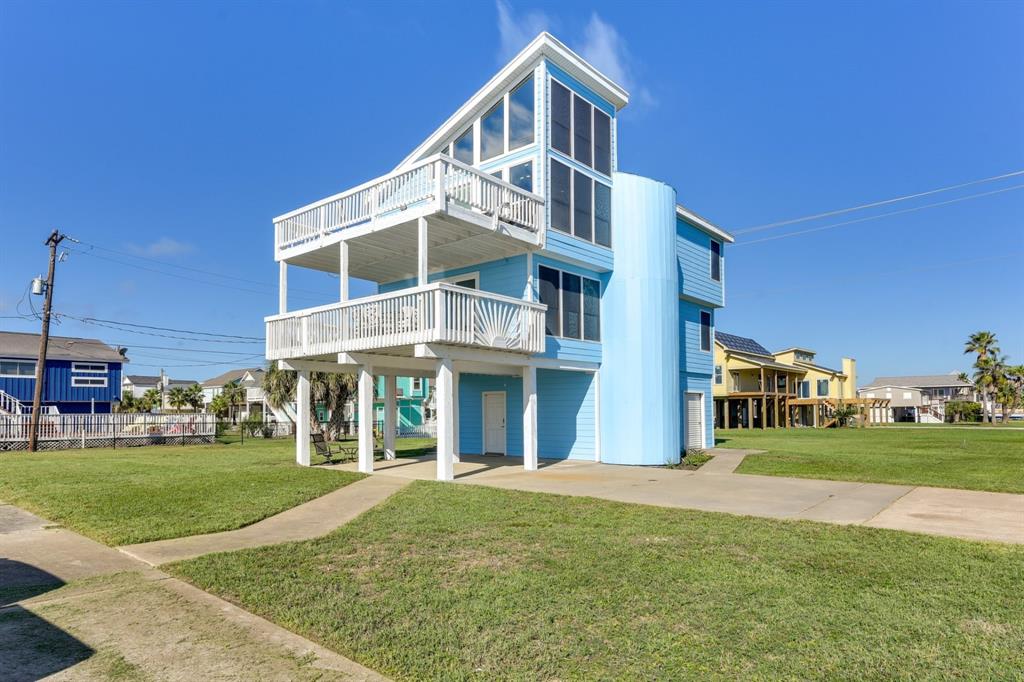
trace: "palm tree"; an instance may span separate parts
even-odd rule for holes
[[[971,335],[965,344],[964,354],[973,353],[977,355],[977,359],[975,363],[975,383],[981,390],[985,408],[988,413],[989,424],[994,423],[994,408],[989,397],[995,389],[992,373],[993,367],[988,364],[989,357],[999,352],[998,342],[995,334],[989,331],[980,331]],[[982,376],[982,381],[977,380]]]
[[[187,404],[192,407],[193,411],[197,412],[202,409],[204,402],[204,398],[201,386],[198,384],[193,384],[186,389],[186,396]]]
[[[346,404],[352,397],[356,389],[356,381],[354,376],[347,374],[312,372],[310,376],[310,423],[314,431],[322,431],[316,415],[316,405],[322,405],[330,411],[330,418],[327,424],[328,435],[332,438],[336,438],[343,428]],[[297,376],[294,371],[277,369],[276,363],[271,363],[264,374],[262,385],[267,403],[278,410],[296,400]]]
[[[141,398],[140,411],[149,412],[155,408],[162,408],[162,400],[161,393],[155,388],[151,388],[146,391]]]
[[[957,376],[957,380],[964,383],[970,383],[970,378],[966,372],[960,372]]]
[[[223,417],[230,411],[230,406],[225,398],[222,394],[219,394],[213,398],[209,406],[210,411],[218,417]]]
[[[185,388],[181,386],[173,386],[168,393],[168,404],[180,412],[182,408],[189,404],[187,392]]]
[[[139,411],[140,407],[140,401],[135,397],[133,393],[126,393],[122,395],[120,402],[116,406],[116,411],[122,413],[134,413]]]
[[[220,394],[222,396],[230,408],[232,423],[233,425],[237,423],[237,407],[245,402],[245,388],[235,382],[224,385]]]

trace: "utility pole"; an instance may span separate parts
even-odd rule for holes
[[[65,236],[55,229],[45,243],[49,248],[49,262],[45,296],[39,354],[36,367],[34,392],[31,417],[28,448],[30,452],[36,450],[43,386],[45,374],[45,362],[47,351],[52,300],[56,259],[56,249]]]

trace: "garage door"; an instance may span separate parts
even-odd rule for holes
[[[686,393],[685,399],[686,409],[685,440],[685,446],[687,450],[692,449],[699,449],[703,448],[703,421],[702,394],[698,393]]]

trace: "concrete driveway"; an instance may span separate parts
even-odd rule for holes
[[[611,465],[579,460],[543,461],[539,472],[524,472],[521,458],[465,456],[455,466],[456,482],[536,492],[597,497],[610,500],[783,519],[801,519],[844,524],[856,524],[962,538],[1024,544],[1024,495],[880,484],[737,474],[732,473],[747,451],[717,449],[709,451],[717,457],[697,471]],[[435,458],[430,456],[375,462],[375,474],[433,481],[436,471]],[[354,463],[335,467],[354,470]]]

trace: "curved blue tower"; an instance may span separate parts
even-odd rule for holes
[[[612,223],[615,227],[613,271],[609,274],[603,298],[603,354],[601,370],[601,460],[608,463],[658,465],[680,461],[680,347],[678,266],[676,256],[676,194],[674,188],[654,179],[618,172],[613,175]]]

